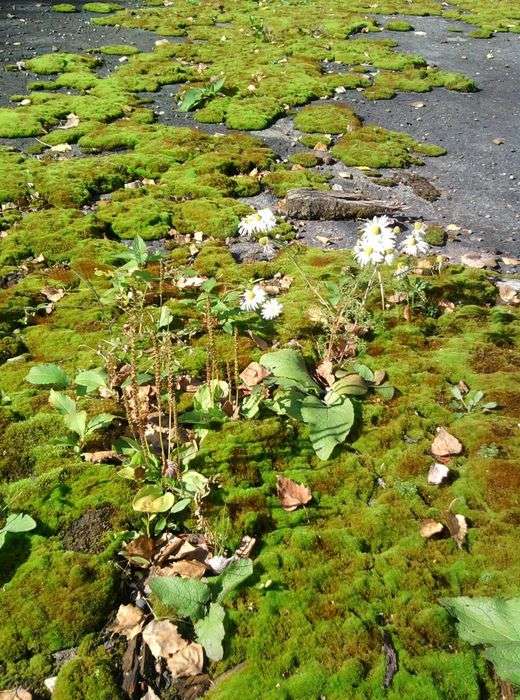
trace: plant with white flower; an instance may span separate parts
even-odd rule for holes
[[[248,237],[256,233],[266,233],[277,227],[276,219],[271,209],[267,208],[264,208],[242,218],[240,222],[238,230],[240,235],[244,237]]]
[[[366,221],[361,228],[361,235],[354,248],[354,255],[358,263],[362,266],[370,265],[374,266],[374,277],[377,273],[380,288],[382,308],[385,307],[383,282],[380,269],[380,265],[393,263],[395,257],[396,245],[396,235],[399,229],[392,227],[392,221],[388,216],[384,215],[379,217],[375,216],[371,219]]]
[[[262,251],[265,256],[269,258],[273,257],[276,251],[274,246],[271,240],[268,236],[264,236],[258,239],[258,244],[262,247]]]
[[[273,298],[265,302],[262,307],[261,312],[261,316],[266,320],[271,320],[279,316],[283,310],[283,305],[275,299]]]
[[[241,298],[240,309],[243,311],[255,311],[265,302],[267,295],[264,289],[259,285],[254,285],[252,289],[245,290]]]
[[[415,257],[426,254],[429,250],[428,244],[425,240],[424,237],[426,233],[426,225],[422,222],[415,222],[415,223],[410,233],[406,236],[401,245],[401,251],[407,255]]]

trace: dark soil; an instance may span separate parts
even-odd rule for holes
[[[83,515],[73,522],[63,535],[63,544],[66,549],[77,552],[98,553],[103,550],[103,537],[111,528],[111,521],[114,510],[112,506],[105,505],[98,508],[87,510]]]

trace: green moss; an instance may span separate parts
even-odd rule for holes
[[[316,157],[315,153],[308,151],[301,151],[291,155],[289,158],[289,161],[294,164],[303,166],[307,168],[315,167],[319,162],[318,158]]]
[[[265,175],[263,181],[274,193],[278,197],[284,197],[289,189],[310,187],[311,188],[323,190],[330,189],[327,180],[331,178],[324,174],[320,174],[310,170],[287,170],[281,169]]]
[[[134,46],[126,44],[114,44],[100,47],[99,51],[104,54],[109,55],[126,56],[135,54],[139,53],[139,49]]]
[[[25,67],[31,72],[42,75],[48,75],[56,73],[84,71],[89,70],[98,66],[100,62],[97,58],[87,55],[59,52],[47,53],[25,61]]]
[[[59,673],[53,695],[56,700],[120,700],[124,697],[116,678],[113,663],[103,646],[96,649],[88,649],[64,665]]]
[[[54,12],[69,13],[76,12],[77,10],[76,6],[69,3],[59,3],[51,6],[51,8]]]
[[[429,226],[426,234],[425,239],[429,245],[437,246],[441,246],[445,245],[447,238],[447,233],[442,227],[438,226]]]
[[[385,25],[385,29],[389,31],[403,31],[401,32],[413,31],[414,27],[408,22],[404,20],[392,20]]]
[[[361,126],[361,121],[356,115],[351,108],[341,105],[328,104],[326,105],[310,106],[306,107],[299,111],[294,120],[295,127],[301,131],[308,133],[322,133],[337,134],[351,131]]]
[[[430,156],[438,156],[447,153],[444,148],[433,145],[416,142],[411,136],[400,132],[389,131],[380,127],[368,125],[342,137],[332,149],[332,153],[347,165],[352,166],[362,166],[375,168],[392,167],[405,167],[412,164],[422,164],[416,154],[422,154]]]
[[[116,3],[96,2],[90,2],[85,4],[81,7],[85,11],[96,13],[110,13],[121,9],[121,5]]]

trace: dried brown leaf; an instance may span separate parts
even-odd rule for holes
[[[103,463],[115,461],[120,461],[120,456],[113,450],[101,450],[99,451],[82,453],[82,457],[86,462],[95,463]]]
[[[336,380],[333,371],[333,363],[329,360],[325,359],[316,368],[316,374],[322,379],[323,379],[328,386],[332,386]]]
[[[463,395],[467,394],[469,391],[470,390],[468,385],[462,380],[460,380],[457,385],[460,391]]]
[[[257,362],[252,362],[240,373],[240,377],[247,387],[253,387],[257,385],[271,374],[269,370]]]
[[[450,511],[446,513],[446,524],[450,532],[451,536],[456,543],[459,549],[462,549],[468,529],[466,520],[464,516],[460,514],[454,514]]]
[[[235,554],[238,558],[247,558],[250,554],[256,542],[256,539],[247,535],[245,535],[241,540],[239,547],[236,549]]]
[[[436,485],[440,484],[448,477],[449,473],[449,468],[443,464],[437,462],[430,467],[428,474],[428,483]]]
[[[447,457],[460,454],[463,450],[463,447],[459,440],[448,432],[443,426],[437,428],[437,433],[432,444],[431,449],[432,454],[437,457]]]
[[[200,579],[206,572],[207,568],[204,563],[196,560],[181,560],[172,563],[166,567],[157,569],[153,572],[155,576],[172,576],[177,575],[186,578],[193,578]]]
[[[49,286],[45,286],[40,290],[41,294],[46,297],[49,301],[53,302],[57,302],[64,296],[65,292],[63,289]]]
[[[132,604],[120,605],[116,617],[114,624],[110,627],[112,632],[125,636],[129,640],[133,639],[141,630],[144,618],[144,612]]]
[[[443,524],[436,521],[432,519],[426,519],[421,522],[420,532],[421,536],[425,538],[429,538],[433,536],[442,532],[444,528]]]
[[[155,549],[155,544],[153,539],[148,537],[145,535],[140,535],[140,536],[124,545],[121,553],[126,558],[144,567],[145,562],[140,562],[141,559],[150,562],[153,557]]]
[[[77,127],[79,125],[80,121],[79,117],[75,114],[73,113],[69,113],[65,122],[63,125],[58,126],[59,129],[69,129]]]
[[[299,506],[304,505],[312,499],[312,495],[310,489],[302,484],[298,484],[290,479],[282,476],[277,476],[277,494],[284,510],[289,511],[295,511]]]
[[[200,674],[203,667],[203,649],[201,645],[196,643],[191,643],[181,637],[176,626],[167,620],[152,620],[143,631],[143,638],[155,658],[164,658],[173,678],[178,678]]]
[[[384,381],[386,377],[386,371],[381,369],[380,370],[376,370],[374,373],[374,378],[373,383],[376,387],[377,386],[381,385]]]
[[[32,700],[32,694],[28,691],[23,688],[19,687],[17,688],[8,690],[0,691],[0,700]]]

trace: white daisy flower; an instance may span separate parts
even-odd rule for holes
[[[354,248],[354,255],[358,263],[363,266],[371,264],[378,264],[383,262],[384,257],[381,251],[372,241],[368,241],[363,237],[361,237]]]
[[[386,235],[395,236],[392,226],[392,221],[388,216],[384,215],[379,217],[375,216],[371,219],[366,221],[363,225],[361,230],[363,235],[373,236],[377,237]]]
[[[265,290],[259,285],[255,285],[252,289],[248,289],[243,293],[240,309],[244,311],[253,311],[263,304],[267,296]]]
[[[412,233],[421,237],[425,236],[427,232],[427,228],[424,222],[420,221],[416,221],[413,225]]]
[[[262,317],[266,320],[270,320],[278,317],[281,313],[283,309],[283,305],[275,299],[273,298],[264,303],[262,307],[261,313]]]
[[[267,208],[258,211],[243,218],[240,222],[238,231],[241,236],[249,236],[255,233],[263,233],[272,230],[276,225],[276,219],[271,210]]]
[[[405,254],[410,255],[415,257],[422,254],[426,254],[430,248],[422,236],[412,231],[403,241],[401,245],[401,249]]]

